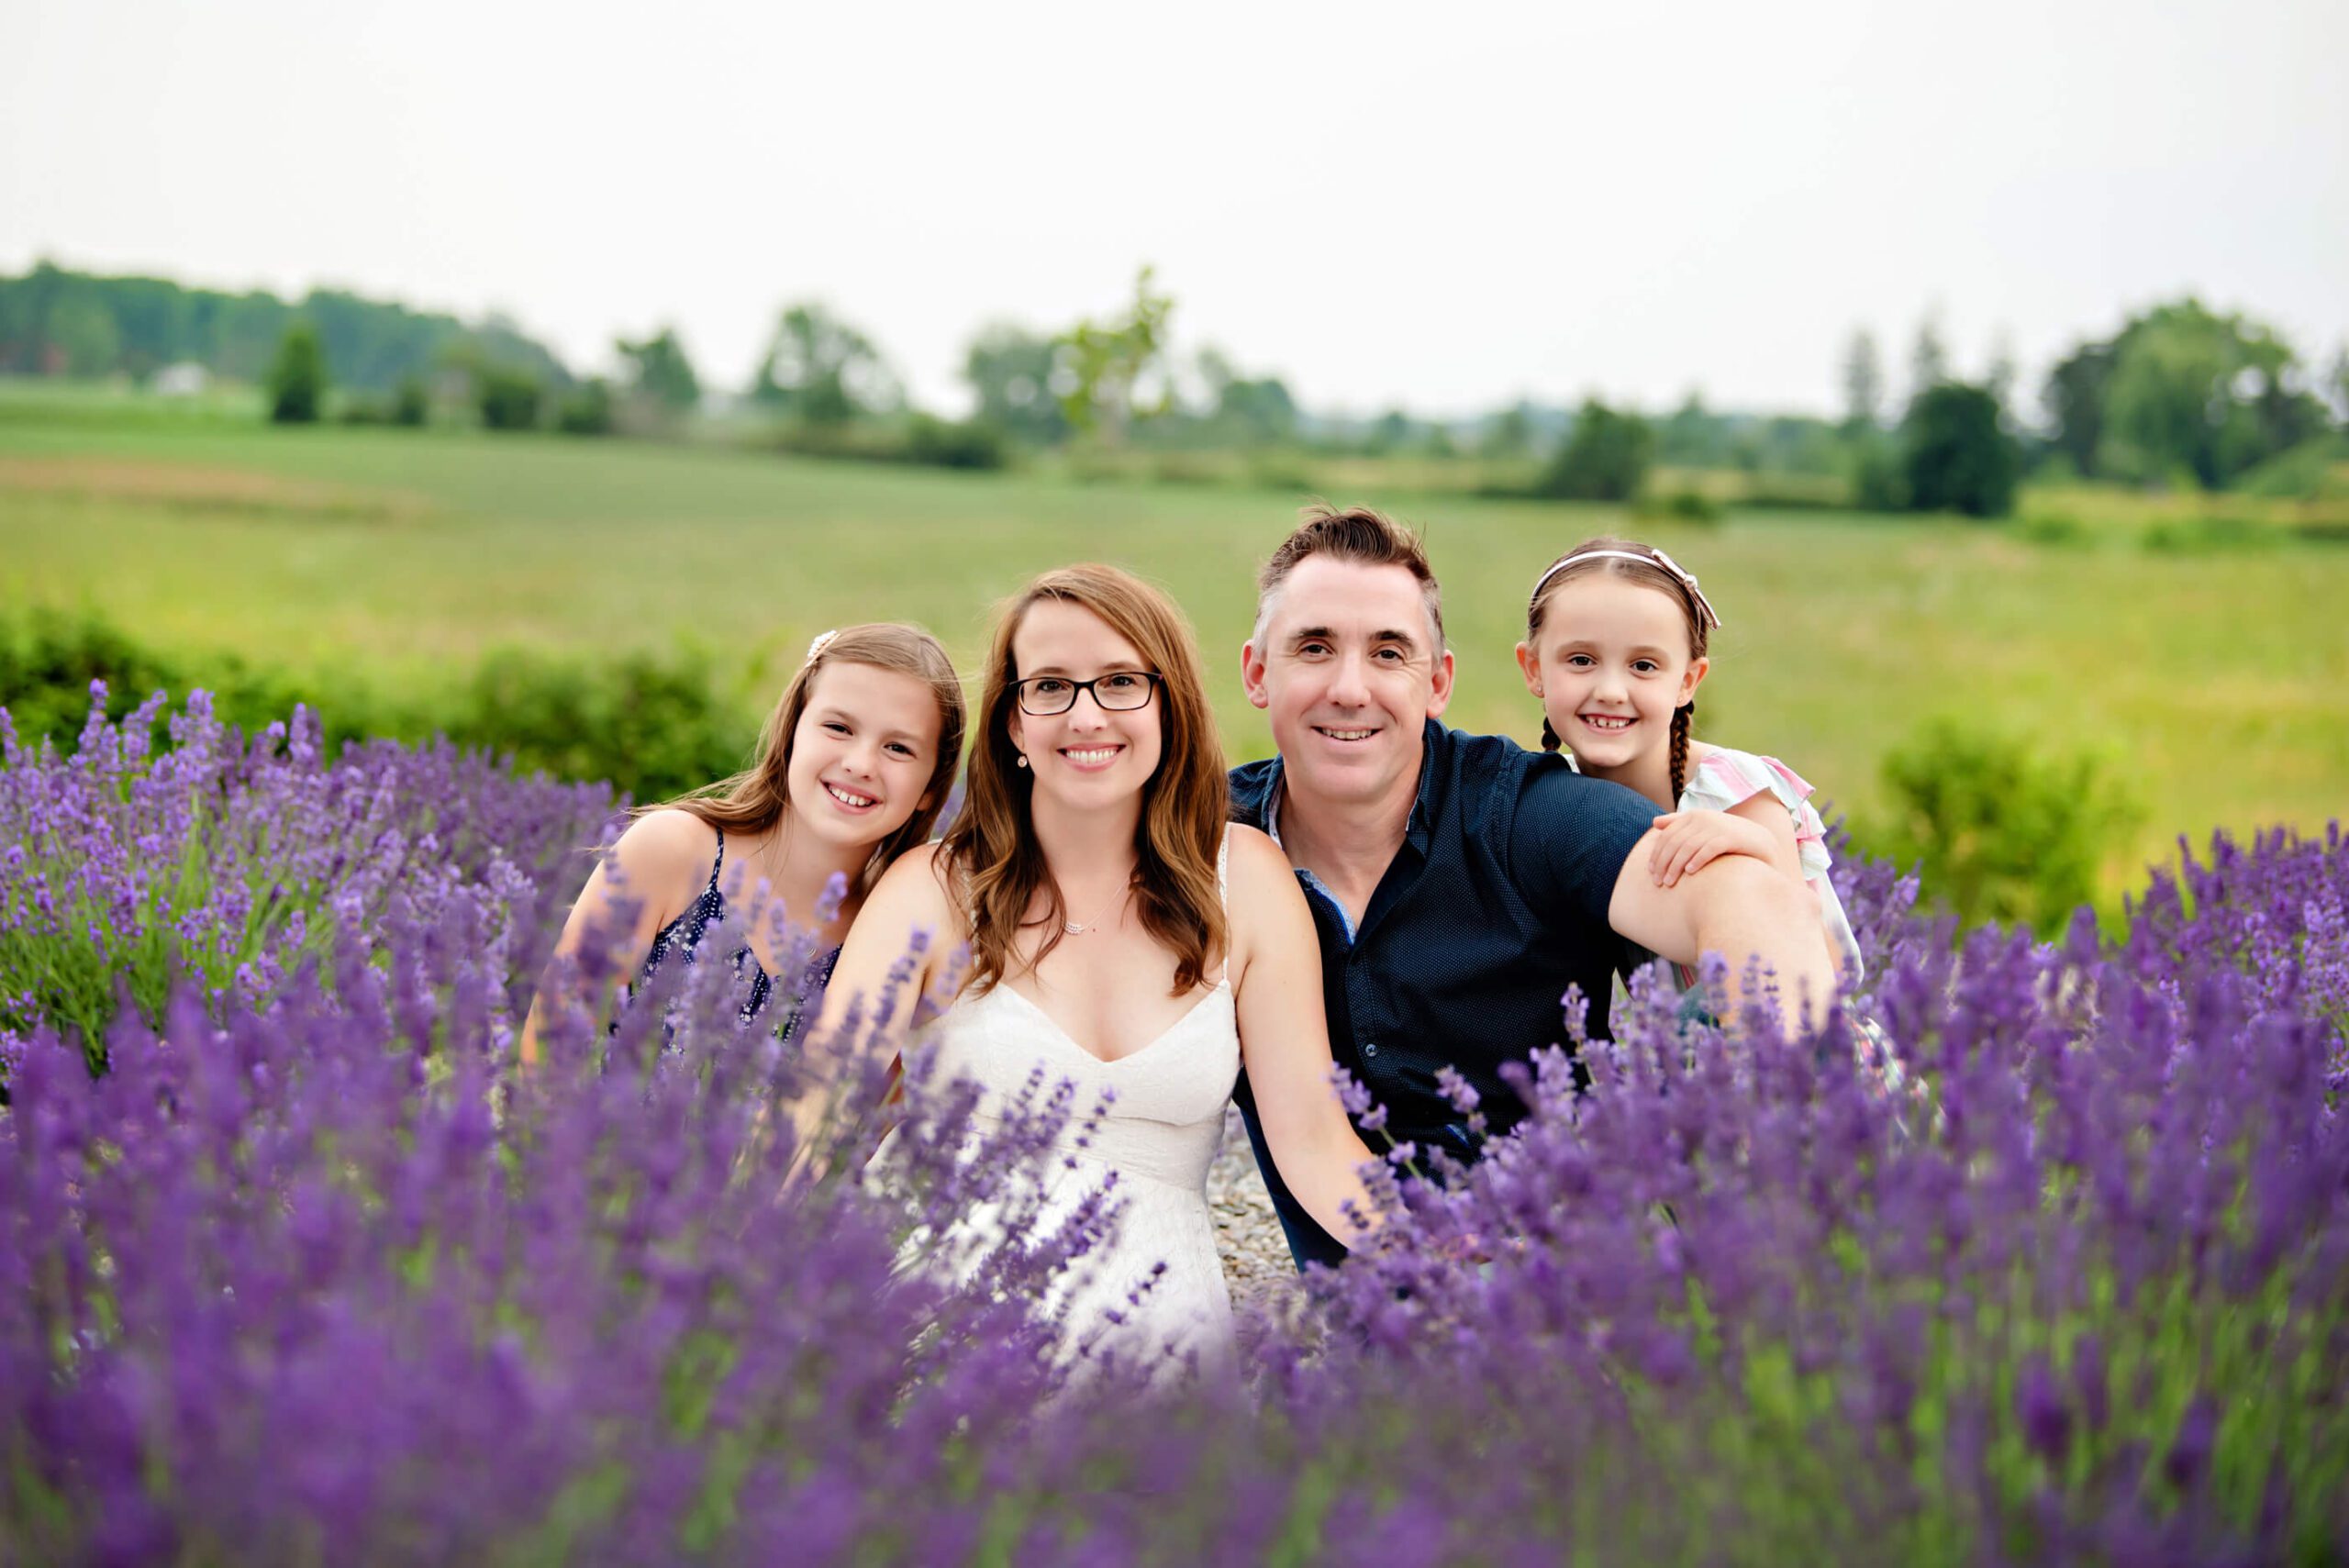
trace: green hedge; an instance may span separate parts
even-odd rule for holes
[[[442,734],[460,745],[511,755],[519,768],[581,782],[608,782],[639,800],[663,798],[726,775],[743,765],[756,739],[759,697],[721,674],[708,654],[685,647],[660,655],[638,652],[587,658],[522,650],[501,650],[478,663],[394,687],[368,676],[257,667],[233,656],[194,658],[145,646],[98,615],[37,612],[16,620],[0,615],[0,700],[22,742],[46,734],[70,751],[88,714],[91,682],[106,682],[108,716],[117,719],[159,687],[178,696],[197,686],[213,692],[219,715],[250,732],[286,716],[298,702],[318,712],[330,744],[375,736],[414,741]]]

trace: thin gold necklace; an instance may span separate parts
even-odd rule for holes
[[[1132,891],[1130,881],[1112,903],[1091,919],[1084,922],[1063,919],[1063,931],[1070,936],[1080,936],[1097,928],[1110,913],[1120,908]]]

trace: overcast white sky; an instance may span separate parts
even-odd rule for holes
[[[1959,372],[1977,374],[2003,331],[2030,380],[2082,333],[2109,331],[2129,308],[2188,290],[2272,322],[2320,362],[2349,336],[2349,6],[2338,0],[1760,4],[1081,5],[501,5],[493,0],[0,0],[0,269],[35,260],[299,292],[322,282],[463,313],[504,309],[584,369],[607,361],[612,335],[676,322],[707,382],[743,382],[781,303],[818,295],[868,329],[927,401],[957,405],[962,345],[990,317],[1052,327],[1119,304],[1141,261],[1156,263],[1186,348],[1212,340],[1322,408],[1469,413],[1514,398],[1602,394],[1659,406],[1698,386],[1715,406],[1831,410],[1849,330],[1873,326],[1898,377],[1919,317],[1938,309]]]

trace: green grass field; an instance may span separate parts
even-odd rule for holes
[[[1301,493],[869,468],[690,447],[380,429],[279,430],[212,419],[121,419],[22,406],[0,409],[0,606],[95,609],[160,648],[425,682],[503,644],[593,651],[697,640],[742,670],[763,656],[777,682],[813,632],[854,619],[911,618],[935,628],[967,666],[982,650],[990,606],[1036,570],[1078,559],[1109,559],[1170,587],[1198,626],[1227,744],[1237,757],[1264,753],[1270,740],[1236,677],[1255,569],[1306,498]],[[2317,828],[2349,804],[2349,549],[2305,543],[2188,554],[2147,551],[2129,530],[2045,547],[1998,528],[1833,513],[1733,513],[1720,526],[1634,524],[1619,510],[1363,489],[1330,497],[1380,505],[1424,529],[1442,581],[1460,675],[1453,723],[1533,739],[1540,718],[1509,659],[1529,584],[1553,554],[1593,531],[1635,531],[1696,569],[1724,616],[1698,734],[1782,755],[1860,818],[1881,804],[1880,758],[1930,716],[1949,715],[2006,729],[2032,748],[2104,751],[2147,807],[2136,860],[2165,859],[2174,836],[2282,822]]]

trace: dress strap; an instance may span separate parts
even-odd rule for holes
[[[1230,837],[1230,824],[1226,822],[1219,843],[1217,863],[1217,877],[1219,903],[1228,908],[1228,881],[1227,874],[1229,848]]]
[[[718,841],[716,856],[707,887],[708,891],[714,893],[719,891],[719,884],[725,851],[725,835],[722,828],[716,828]]]

